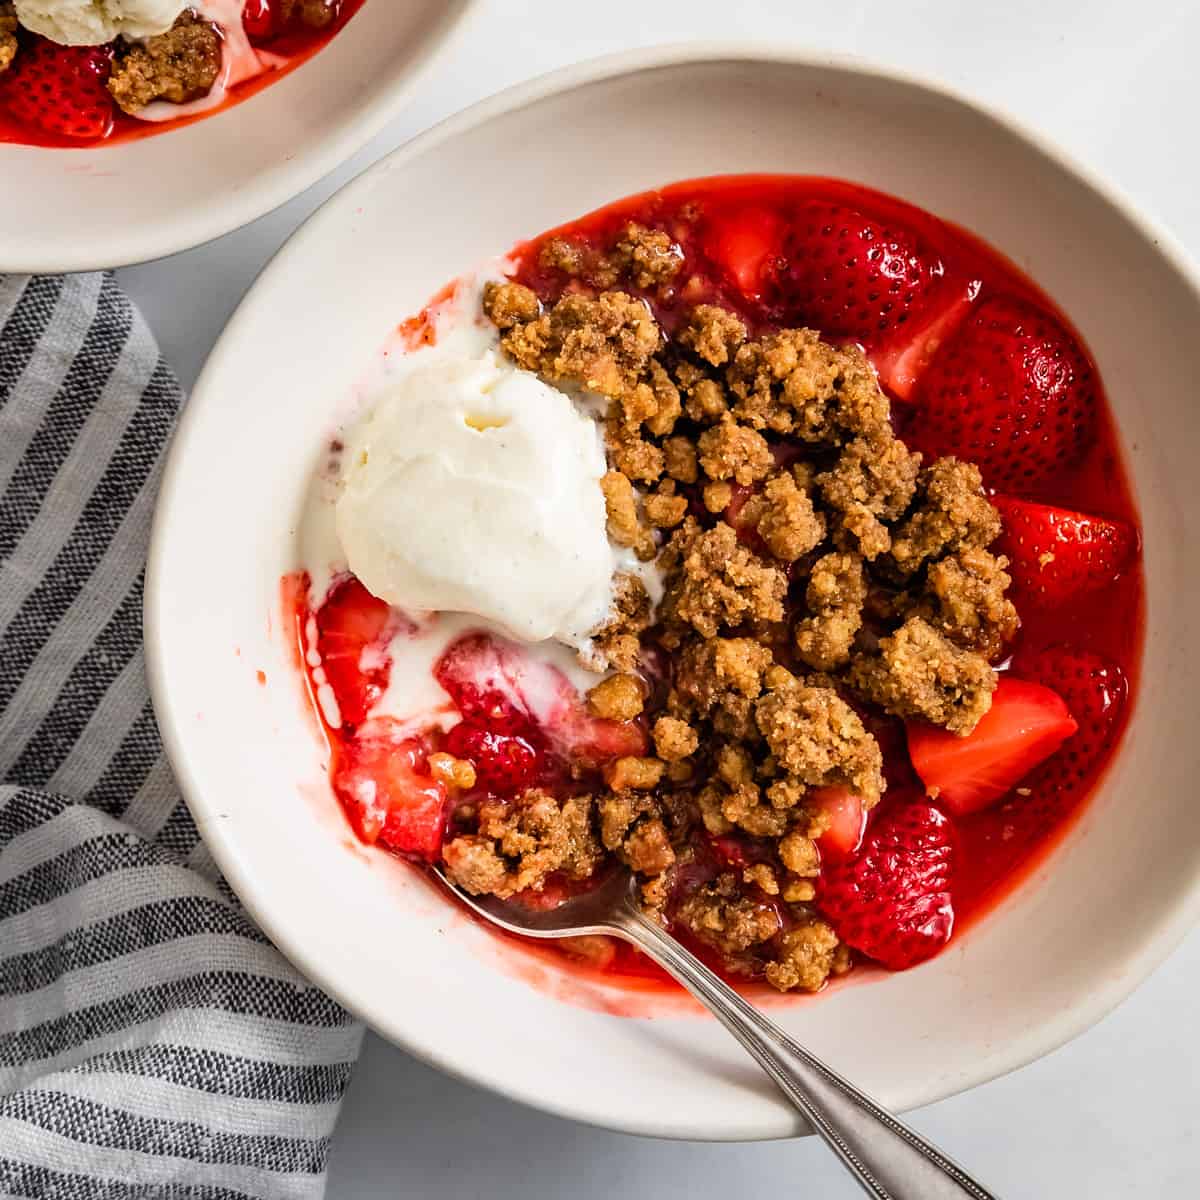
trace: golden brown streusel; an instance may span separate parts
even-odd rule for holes
[[[741,426],[726,414],[717,425],[701,434],[697,442],[700,464],[709,479],[720,481],[733,480],[742,485],[748,485],[764,478],[773,467],[773,458],[768,444],[762,435],[747,426]]]
[[[653,738],[657,755],[665,762],[669,764],[680,762],[695,753],[699,744],[698,734],[687,722],[677,717],[663,715],[656,720],[653,729]]]
[[[810,914],[782,935],[779,956],[765,967],[767,981],[781,991],[797,990],[818,991],[834,971],[835,958],[840,944],[832,927],[818,917]]]
[[[665,529],[672,528],[680,524],[686,515],[688,508],[688,501],[686,497],[668,492],[665,485],[660,485],[659,491],[644,498],[644,510],[648,521],[653,527]]]
[[[715,305],[700,305],[692,310],[687,321],[678,334],[679,343],[713,366],[722,366],[731,360],[739,347],[746,341],[747,331],[744,323],[732,312]]]
[[[969,546],[930,565],[926,577],[924,592],[918,611],[931,626],[962,648],[977,651],[993,662],[1015,635],[1020,624],[1015,605],[1004,595],[1012,580],[1006,571],[1007,560],[979,547]]]
[[[615,759],[604,767],[605,782],[613,791],[634,790],[653,790],[661,782],[666,765],[658,758],[648,757],[626,756]]]
[[[910,617],[896,633],[880,640],[878,654],[862,654],[853,661],[847,680],[860,695],[899,717],[919,717],[961,735],[967,735],[989,709],[998,678],[984,656],[958,647],[919,617]]]
[[[742,508],[740,520],[753,526],[772,556],[784,562],[794,562],[816,548],[824,539],[826,532],[825,516],[816,512],[808,492],[797,483],[794,472],[782,471],[768,478],[761,493],[750,497]]]
[[[476,770],[469,760],[456,758],[447,752],[438,752],[429,756],[428,763],[433,777],[449,787],[464,791],[474,787],[476,780]]]
[[[902,575],[911,575],[925,562],[964,547],[986,547],[998,536],[1001,524],[998,512],[983,494],[982,479],[978,466],[950,457],[938,460],[922,471],[919,480],[917,509],[893,532],[891,558]]]
[[[618,471],[610,470],[599,481],[605,499],[608,537],[617,545],[631,548],[643,559],[653,558],[658,551],[653,535],[643,522],[639,509],[639,496],[628,476]]]
[[[573,879],[588,879],[601,860],[601,848],[592,829],[592,799],[587,796],[571,797],[560,802],[544,791],[532,789],[512,803],[491,799],[479,806],[479,834],[456,837],[444,846],[444,861],[451,878],[472,894],[492,894],[505,899],[528,889],[540,890],[550,875],[560,872]]]
[[[818,671],[832,671],[848,663],[855,637],[863,623],[862,612],[866,589],[862,558],[856,554],[834,552],[823,556],[814,563],[806,591],[806,603],[810,615],[796,623],[795,642],[798,655],[804,663]]]
[[[11,3],[0,3],[0,73],[5,72],[15,59],[18,49],[17,30],[18,24],[14,8]]]
[[[169,31],[137,43],[122,43],[115,58],[107,87],[117,105],[126,112],[135,115],[151,102],[161,100],[177,104],[184,104],[207,95],[219,76],[222,62],[221,38],[214,25],[187,9]]]
[[[566,295],[537,319],[511,328],[502,335],[502,345],[518,364],[552,382],[573,384],[614,399],[632,391],[648,371],[651,359],[660,347],[660,331],[646,303],[622,292],[605,292],[594,298],[582,295]]]
[[[628,673],[617,673],[597,684],[588,692],[587,699],[588,708],[593,714],[602,718],[617,720],[632,720],[642,713],[644,705],[644,686],[636,676]]]
[[[482,301],[485,314],[501,331],[536,320],[541,312],[541,305],[535,293],[529,288],[514,282],[489,282],[484,287]]]
[[[612,669],[627,672],[635,671],[640,658],[640,634],[649,627],[651,616],[651,603],[644,585],[634,574],[622,573],[615,577],[613,583],[613,608],[607,621],[592,635],[593,655],[585,661],[585,665],[596,670]]]
[[[699,479],[698,452],[694,442],[683,436],[673,436],[665,439],[662,446],[666,474],[679,483],[692,484]]]
[[[779,621],[783,616],[783,598],[787,588],[786,576],[777,568],[766,563],[740,543],[733,529],[723,522],[704,532],[690,516],[672,537],[664,553],[669,578],[663,603],[663,614],[669,621],[688,623],[704,637],[714,637],[720,630],[748,620]]]
[[[881,750],[853,709],[830,688],[809,686],[798,681],[793,685],[772,690],[757,701],[755,710],[756,722],[778,764],[789,774],[809,786],[846,785],[870,806],[878,801],[884,789]]]
[[[597,716],[645,720],[656,757],[628,756],[609,765],[594,817],[603,846],[642,874],[643,903],[661,919],[674,919],[724,955],[726,968],[764,976],[776,987],[814,990],[849,966],[850,952],[810,907],[821,862],[815,841],[829,829],[830,815],[809,793],[830,785],[854,791],[870,808],[885,789],[879,745],[844,696],[852,692],[899,716],[917,715],[962,733],[986,710],[996,678],[987,662],[1016,632],[1004,561],[986,551],[1000,526],[974,467],[948,458],[926,465],[893,434],[887,398],[859,348],[829,345],[812,329],[785,329],[754,337],[739,317],[674,284],[674,248],[667,234],[630,227],[605,249],[552,238],[542,246],[541,262],[572,277],[562,298],[543,307],[533,294],[490,292],[487,309],[515,360],[553,383],[574,385],[610,398],[604,428],[610,471],[604,484],[612,540],[655,559],[665,589],[653,626],[646,589],[630,575],[620,581],[615,615],[595,637],[596,663],[623,672],[593,689],[588,704]],[[755,840],[755,859],[682,896],[676,883],[697,859],[696,830],[713,837]],[[668,342],[646,302],[613,288],[625,285],[684,306],[682,325]],[[510,887],[515,864],[499,850],[500,868],[487,861],[488,839],[477,868]],[[644,680],[634,678],[645,637]]]

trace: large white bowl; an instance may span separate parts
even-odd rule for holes
[[[278,615],[279,575],[295,565],[292,540],[303,489],[336,408],[392,328],[446,280],[524,237],[625,194],[686,177],[740,171],[789,171],[848,177],[887,190],[973,229],[1032,273],[1075,321],[1095,353],[1119,420],[1144,519],[1150,618],[1140,699],[1120,758],[1078,826],[1033,880],[932,963],[775,1007],[787,1030],[896,1109],[934,1100],[1022,1065],[1081,1032],[1131,991],[1179,940],[1200,909],[1200,817],[1194,713],[1200,646],[1196,616],[1200,438],[1193,390],[1200,375],[1200,300],[1194,271],[1169,239],[1038,138],[961,97],[889,70],[783,51],[699,47],[639,52],[571,68],[480,103],[397,152],[331,200],[280,253],[244,301],[215,350],[184,416],[162,488],[148,578],[147,645],[157,710],[178,777],[218,863],[262,927],[297,965],[385,1036],[444,1069],[546,1110],[617,1129],[686,1138],[745,1139],[792,1134],[798,1118],[715,1022],[683,1010],[630,1020],[617,992],[573,982],[551,965],[523,968],[398,861],[354,846],[332,800]]]
[[[357,152],[405,104],[412,84],[470,7],[470,0],[370,0],[318,55],[246,101],[190,125],[126,143],[82,149],[0,145],[0,190],[5,218],[0,223],[0,272],[56,273],[118,267],[182,251],[232,231],[291,199]]]

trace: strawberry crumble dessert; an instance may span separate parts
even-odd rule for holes
[[[135,0],[0,0],[0,142],[47,146],[92,146],[157,132],[239,102],[310,58],[344,26],[365,0]]]
[[[438,863],[466,891],[551,907],[623,864],[639,877],[644,908],[727,977],[809,992],[864,962],[899,971],[925,961],[1027,874],[1067,828],[1117,751],[1141,652],[1143,597],[1138,520],[1098,373],[1075,332],[1030,280],[971,235],[899,200],[840,181],[781,175],[695,180],[627,199],[521,245],[494,271],[456,282],[401,328],[367,400],[330,439],[301,528],[301,569],[283,581],[305,674],[330,750],[331,785],[358,837],[417,864]],[[566,951],[615,977],[654,974],[633,949],[588,937]]]

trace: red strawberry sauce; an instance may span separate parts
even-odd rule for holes
[[[514,276],[551,302],[568,286],[564,276],[539,264],[540,246],[553,234],[604,247],[631,221],[669,232],[685,262],[671,294],[646,297],[669,335],[686,311],[698,303],[718,303],[737,311],[754,331],[809,324],[833,340],[859,341],[868,352],[893,400],[894,424],[910,444],[921,447],[922,413],[937,406],[943,431],[960,391],[976,404],[1030,403],[1011,382],[999,389],[986,377],[967,332],[983,304],[999,299],[984,312],[1024,314],[1024,324],[987,333],[986,353],[1012,345],[1014,378],[1053,375],[1045,418],[1030,410],[1039,473],[1026,481],[1012,463],[1021,446],[992,445],[975,457],[989,486],[989,469],[1005,482],[1005,495],[1124,523],[1132,554],[1117,569],[1105,558],[1105,578],[1052,606],[1020,601],[1021,631],[1000,669],[1057,691],[1078,723],[1080,731],[998,803],[961,817],[943,807],[957,861],[947,883],[956,936],[1020,884],[1072,826],[1116,752],[1134,700],[1144,632],[1144,582],[1137,550],[1139,519],[1116,431],[1094,364],[1068,319],[1028,276],[973,235],[895,198],[847,182],[796,176],[737,176],[685,182],[617,202],[516,248]],[[870,816],[877,843],[922,788],[909,760],[901,723],[883,716],[872,725],[884,751],[890,790]],[[641,988],[655,972],[639,956],[622,947],[592,963],[611,976],[637,977]],[[327,728],[336,771],[355,730]],[[289,601],[303,643],[307,600],[292,587]],[[1012,594],[1037,592],[1029,580],[1017,579]],[[527,769],[519,747],[509,769],[519,774]],[[1070,561],[1071,579],[1086,573],[1087,562]],[[838,863],[828,870],[846,876],[856,868]],[[713,851],[743,854],[736,844]],[[1086,414],[1087,428],[1076,426],[1077,413]]]
[[[231,88],[222,103],[207,111],[166,122],[143,121],[128,115],[113,104],[111,130],[102,138],[87,140],[58,135],[16,118],[5,101],[5,90],[9,83],[5,76],[14,74],[13,70],[0,75],[0,143],[59,148],[88,148],[134,141],[188,125],[229,109],[243,102],[305,63],[327,45],[361,8],[366,0],[342,0],[337,17],[324,29],[312,29],[298,22],[294,26],[266,37],[256,37],[252,26],[248,27],[251,43],[282,61],[274,68]],[[266,0],[249,0],[252,5],[262,4]],[[28,35],[20,30],[18,35],[23,41]]]

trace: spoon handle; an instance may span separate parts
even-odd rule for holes
[[[705,1005],[753,1056],[870,1195],[879,1200],[994,1200],[994,1195],[975,1182],[950,1159],[788,1037],[672,937],[631,905],[624,907],[614,928],[658,963]]]

